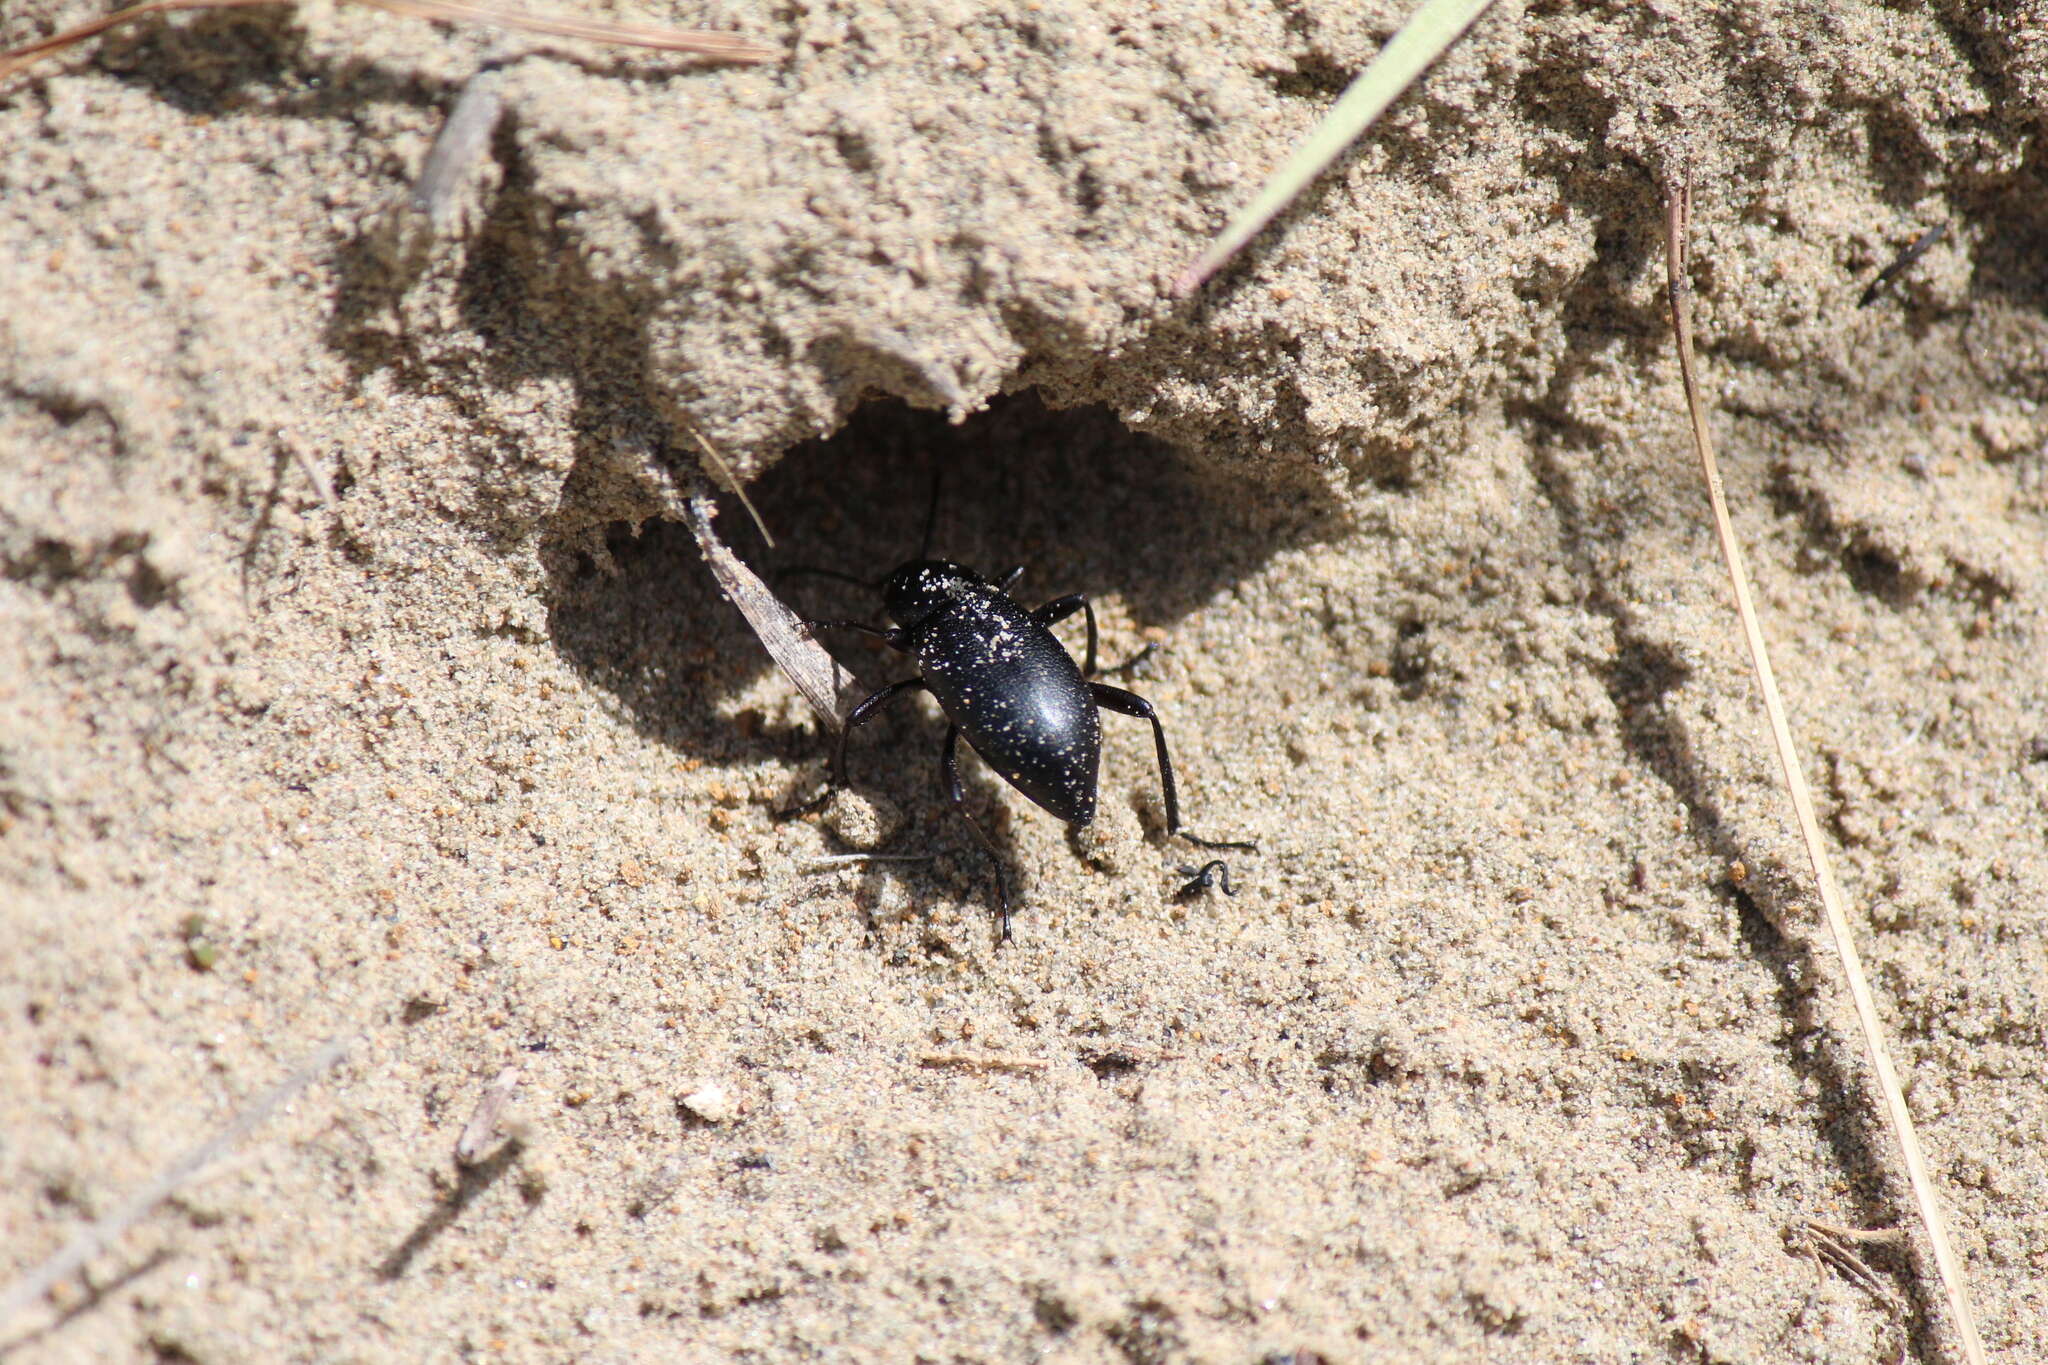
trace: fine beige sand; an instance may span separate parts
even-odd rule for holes
[[[590,12],[751,32],[785,54],[753,69],[431,25],[329,4],[183,15],[122,29],[0,88],[0,1294],[339,1035],[347,1057],[75,1274],[0,1322],[6,1361],[1207,1361],[1869,1362],[1959,1360],[1923,1245],[1870,1248],[1866,1285],[1798,1250],[1800,1219],[1871,1229],[1912,1221],[1759,712],[1691,452],[1662,301],[1661,186],[1691,164],[1701,360],[1740,535],[1864,954],[1995,1359],[2048,1360],[2048,9],[2039,4],[1500,5],[1240,262],[1193,302],[1166,285],[1393,32],[1408,4],[652,1]],[[1221,888],[1183,900],[1145,724],[1108,715],[1098,829],[1078,837],[968,759],[967,801],[990,822],[1020,903],[1015,943],[996,949],[987,866],[938,791],[939,715],[915,699],[855,739],[856,795],[825,818],[775,818],[817,785],[830,736],[719,593],[682,518],[703,437],[726,455],[778,539],[770,552],[728,494],[717,527],[747,560],[876,574],[915,552],[934,470],[947,471],[934,547],[991,573],[1024,563],[1021,598],[1091,595],[1109,658],[1164,716],[1192,830],[1261,840]],[[506,117],[436,230],[404,205],[443,118],[488,64]],[[0,45],[103,13],[102,0],[4,0]],[[519,1077],[500,1135],[458,1167],[463,1126],[506,1067]],[[784,589],[804,613],[862,617],[872,595],[817,577]],[[872,686],[908,675],[902,659],[853,639],[833,647]],[[1881,268],[1935,226],[1947,233],[1861,308]]]

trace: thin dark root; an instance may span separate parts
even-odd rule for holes
[[[1212,886],[1219,887],[1226,896],[1234,897],[1236,893],[1231,884],[1226,863],[1221,858],[1204,864],[1201,868],[1182,866],[1178,870],[1182,875],[1192,877],[1175,894],[1175,900],[1190,900]]]
[[[1205,839],[1181,830],[1175,830],[1174,835],[1198,847],[1211,850],[1257,852],[1259,848],[1258,840],[1242,841],[1222,841]]]

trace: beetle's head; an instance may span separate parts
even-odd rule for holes
[[[892,572],[883,584],[884,606],[890,617],[905,629],[914,629],[933,614],[983,586],[981,579],[968,568],[948,561],[921,559],[908,562]]]

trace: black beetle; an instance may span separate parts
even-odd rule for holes
[[[846,744],[853,730],[898,696],[920,689],[931,691],[950,721],[941,756],[941,779],[951,804],[974,831],[990,860],[995,880],[1003,942],[1011,939],[1009,893],[991,837],[966,809],[957,763],[957,743],[962,736],[996,773],[1041,807],[1071,825],[1086,826],[1096,813],[1100,749],[1099,707],[1150,721],[1161,775],[1168,833],[1207,849],[1255,850],[1255,843],[1208,841],[1181,830],[1176,786],[1162,723],[1150,701],[1121,688],[1091,680],[1097,664],[1097,623],[1087,596],[1075,592],[1029,611],[1008,594],[1025,570],[1020,566],[993,582],[954,562],[920,557],[899,567],[878,583],[893,629],[847,620],[805,622],[808,630],[850,630],[870,635],[918,660],[919,676],[887,685],[864,699],[848,715],[833,750],[830,790],[846,786]],[[1078,667],[1049,627],[1078,611],[1086,613],[1086,666]]]

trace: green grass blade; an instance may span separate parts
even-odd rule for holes
[[[1395,99],[1489,7],[1493,0],[1426,0],[1354,82],[1304,143],[1193,264],[1177,278],[1172,289],[1177,298],[1190,295],[1268,223],[1384,112]]]

